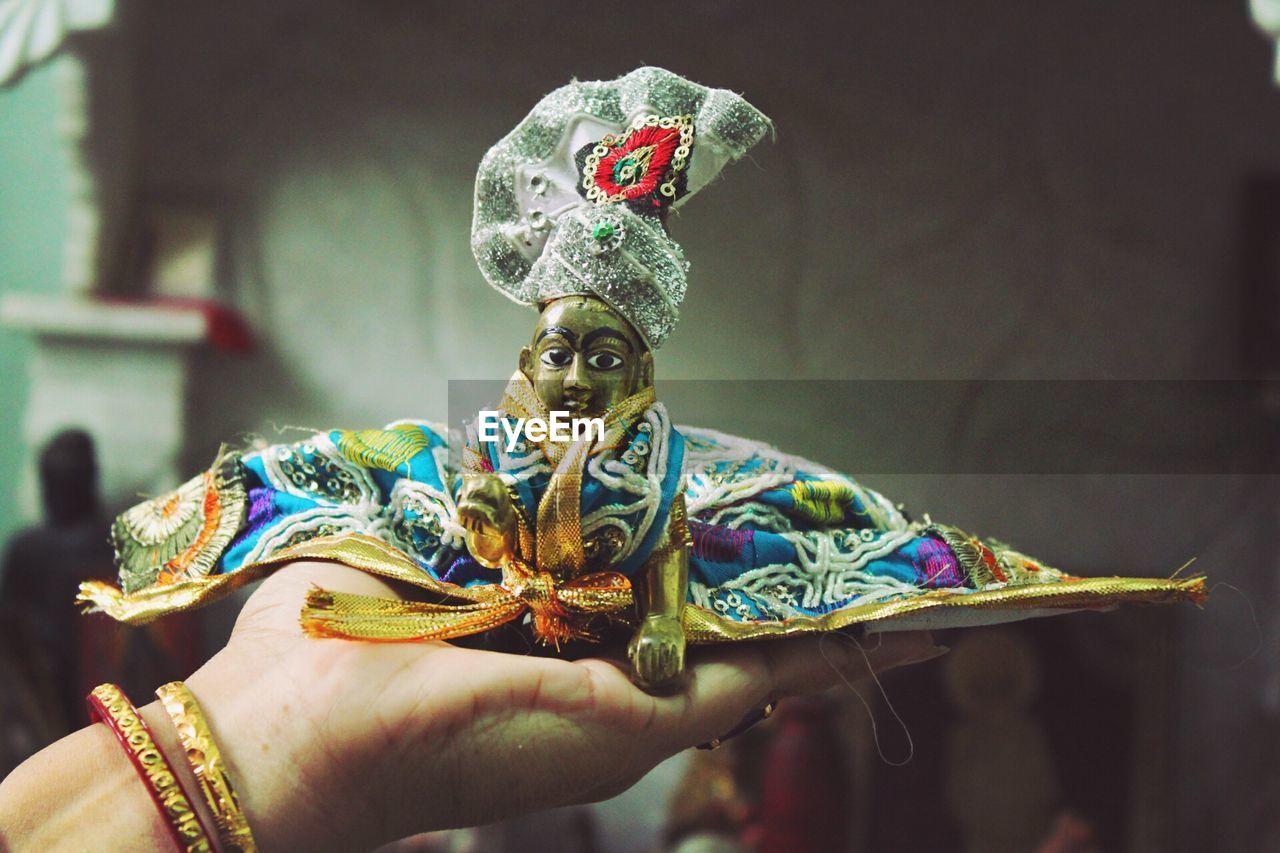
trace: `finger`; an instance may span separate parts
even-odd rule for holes
[[[711,740],[729,730],[749,712],[778,697],[819,691],[831,686],[842,677],[851,680],[936,656],[946,650],[934,645],[928,632],[909,632],[862,641],[862,648],[850,644],[852,638],[817,637],[761,642],[709,649],[690,656],[690,677],[683,693],[659,703],[659,721],[675,742],[688,746]]]
[[[680,691],[670,697],[655,697],[655,727],[669,752],[676,752],[718,736],[730,728],[767,695],[774,685],[775,677],[760,644],[749,644],[738,647],[709,649],[695,657]]]
[[[933,659],[947,653],[948,647],[935,644],[930,633],[926,631],[878,633],[859,639],[844,634],[836,633],[819,637],[819,643],[824,659],[840,670],[841,675],[850,680]],[[831,654],[834,646],[836,654]]]
[[[642,644],[640,660],[642,665],[641,670],[642,678],[647,682],[651,682],[655,675],[654,649],[652,643],[646,642]]]
[[[935,645],[928,631],[884,633],[858,638],[837,631],[810,638],[805,642],[787,642],[768,644],[765,652],[771,656],[771,664],[779,679],[774,695],[779,697],[814,692],[825,689],[838,681],[853,681],[903,666],[931,659],[946,652],[946,648]]]

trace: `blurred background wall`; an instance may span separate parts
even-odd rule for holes
[[[404,417],[446,418],[447,380],[507,376],[534,317],[485,286],[468,251],[472,183],[479,158],[545,93],[571,78],[611,78],[645,62],[742,93],[776,121],[778,134],[684,208],[671,227],[693,265],[682,323],[658,357],[659,379],[1223,379],[1243,377],[1240,254],[1242,187],[1251,176],[1280,173],[1280,93],[1271,84],[1270,46],[1251,27],[1243,1],[902,2],[883,0],[788,5],[702,0],[621,8],[568,2],[435,4],[390,0],[225,0],[221,2],[119,2],[129,37],[117,41],[134,78],[119,106],[132,126],[126,216],[158,206],[201,210],[218,226],[215,297],[242,312],[258,343],[249,357],[200,349],[190,362],[183,472],[203,468],[222,441],[289,439],[288,426],[373,425]],[[1141,473],[1150,457],[1201,459],[1207,439],[1195,430],[1143,435],[1119,419],[1092,447],[1114,461],[1113,475],[901,473],[868,481],[919,512],[1001,537],[1076,572],[1168,575],[1193,555],[1224,588],[1207,611],[1176,616],[1176,779],[1168,779],[1172,842],[1197,850],[1250,819],[1237,775],[1249,741],[1280,719],[1276,633],[1268,634],[1277,580],[1275,477]],[[39,67],[0,93],[0,290],[57,293],[67,184],[49,94],[55,67]],[[943,446],[978,470],[997,427],[1018,416],[946,394],[895,431],[861,430],[842,399],[815,398],[781,411],[722,382],[700,424],[785,443],[786,449],[854,470],[886,440],[900,456],[916,441]],[[0,425],[10,437],[21,433],[25,338],[9,331],[0,340]],[[19,524],[20,442],[0,442],[0,535]],[[127,262],[103,266],[97,290],[136,293]],[[1226,420],[1265,417],[1261,410],[1223,411]]]
[[[59,140],[55,91],[58,67],[47,66],[34,69],[19,86],[0,90],[0,209],[0,287],[5,292],[57,293],[61,289],[62,255],[66,221],[68,164]],[[0,537],[6,536],[23,522],[17,500],[18,472],[23,462],[24,447],[19,439],[26,392],[26,359],[29,353],[27,338],[5,331],[0,336],[0,429],[16,440],[0,442],[0,464],[4,473],[0,486]]]

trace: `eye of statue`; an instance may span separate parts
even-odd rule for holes
[[[587,360],[589,365],[593,368],[599,370],[611,370],[621,366],[623,362],[622,358],[611,352],[603,351],[592,354]]]
[[[541,361],[549,367],[556,368],[562,368],[568,366],[572,360],[573,353],[568,349],[563,347],[551,347],[544,351],[541,356]]]

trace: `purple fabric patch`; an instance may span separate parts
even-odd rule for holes
[[[713,562],[733,562],[739,559],[745,547],[753,542],[754,529],[735,529],[720,525],[708,524],[690,519],[689,526],[692,538],[692,551],[695,556]]]
[[[273,495],[275,490],[264,487],[251,488],[249,493],[250,507],[246,528],[238,538],[243,539],[253,536],[272,519],[274,507]]]
[[[926,536],[920,542],[912,561],[920,585],[929,588],[951,588],[965,586],[967,580],[958,560],[949,548],[942,542]]]
[[[500,574],[495,570],[485,568],[467,554],[454,560],[444,574],[440,577],[441,581],[461,586],[466,586],[475,582],[494,583],[499,582]]]

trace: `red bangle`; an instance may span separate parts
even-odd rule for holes
[[[87,697],[91,721],[104,723],[112,730],[146,787],[153,801],[165,819],[166,825],[178,848],[193,853],[211,853],[213,849],[207,832],[166,758],[156,745],[144,720],[118,686],[108,683],[97,686]]]

